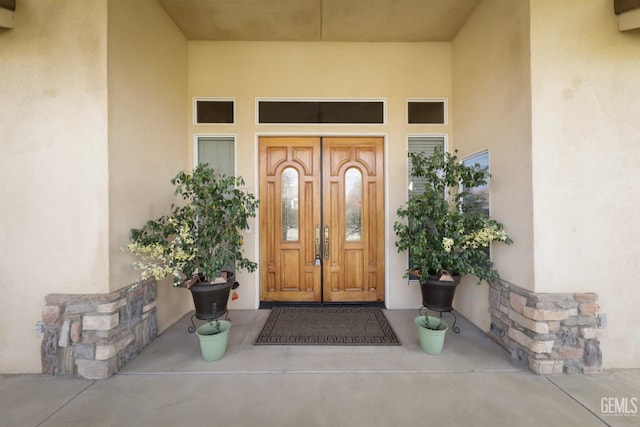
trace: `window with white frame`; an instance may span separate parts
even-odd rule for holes
[[[411,125],[415,124],[434,125],[440,125],[447,124],[447,99],[409,99],[407,102],[407,123]]]
[[[213,135],[198,135],[196,138],[196,163],[199,164],[207,163],[213,169],[220,171],[228,176],[235,176],[235,136]],[[228,268],[235,274],[236,272],[236,266],[234,265]]]
[[[408,136],[408,153],[422,153],[427,156],[431,156],[436,148],[439,147],[444,150],[445,138],[444,136]],[[408,158],[408,170],[409,194],[415,193],[424,187],[424,178],[418,178],[410,176],[412,167],[410,158]]]
[[[431,156],[437,147],[438,147],[444,150],[445,146],[445,136],[408,136],[408,153],[422,153],[427,156]],[[411,172],[412,166],[410,158],[407,158],[408,162],[408,170],[407,168],[409,187],[408,189],[410,197],[413,194],[419,194],[423,191],[425,178],[419,178],[411,176]],[[412,271],[411,257],[409,253],[409,264],[408,269]],[[409,282],[413,282],[411,278]]]
[[[230,98],[194,98],[194,124],[235,124],[235,100]]]
[[[262,124],[385,124],[385,100],[360,99],[356,100],[324,100],[302,99],[257,99],[256,109],[257,113],[257,123]]]
[[[479,211],[488,217],[490,215],[489,190],[490,192],[490,179],[487,179],[487,181],[484,185],[467,189],[469,195],[463,199],[463,209],[467,210],[468,209]],[[489,171],[489,153],[487,149],[480,152],[464,158],[461,162],[467,166],[479,165],[484,170]]]
[[[235,136],[213,136],[196,136],[197,164],[206,163],[214,169],[217,169],[229,176],[235,176]]]

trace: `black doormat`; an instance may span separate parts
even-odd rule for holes
[[[372,307],[275,307],[271,311],[266,323],[256,341],[256,345],[400,345],[398,339],[380,308]]]

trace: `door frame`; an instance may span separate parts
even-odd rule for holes
[[[256,197],[260,200],[259,187],[260,189],[259,156],[259,138],[264,137],[317,137],[321,138],[326,137],[377,137],[383,139],[383,155],[384,163],[383,167],[384,191],[384,198],[383,202],[384,208],[384,260],[385,264],[384,277],[385,284],[384,295],[384,306],[389,309],[389,250],[389,227],[388,196],[389,192],[388,165],[388,133],[380,132],[256,132],[254,135],[254,168],[255,174],[254,185]],[[255,258],[260,260],[260,219],[258,212],[258,217],[256,217],[254,235]],[[260,307],[260,264],[258,264],[258,270],[255,275],[255,281],[254,285],[255,295],[255,307]]]

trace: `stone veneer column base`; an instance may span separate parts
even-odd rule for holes
[[[158,334],[158,327],[156,313],[156,281],[150,280],[133,286],[129,286],[107,294],[50,294],[45,297],[46,304],[43,310],[44,335],[41,349],[42,373],[52,375],[74,375],[89,379],[98,379],[107,378],[117,372],[130,360],[142,351]]]
[[[569,373],[598,374],[602,372],[602,355],[597,337],[600,324],[599,307],[596,293],[534,293],[501,280],[490,282],[490,303],[491,325],[490,335],[516,359],[525,362],[534,373],[544,375],[548,374]]]

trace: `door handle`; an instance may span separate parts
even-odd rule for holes
[[[320,225],[316,225],[315,230],[315,263],[316,265],[320,265],[321,255],[321,229]]]
[[[325,224],[324,231],[324,257],[327,261],[329,258],[329,226]]]

